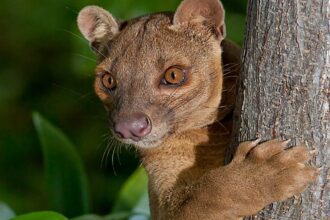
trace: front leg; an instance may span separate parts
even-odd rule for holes
[[[273,140],[258,145],[260,141],[245,142],[240,145],[232,162],[228,165],[211,171],[203,176],[198,182],[188,187],[185,187],[177,191],[178,198],[175,200],[180,201],[180,196],[185,195],[180,205],[176,207],[175,214],[168,219],[182,220],[215,219],[225,219],[223,220],[239,219],[245,216],[253,215],[270,203],[284,200],[302,192],[307,186],[315,180],[318,174],[318,170],[313,167],[305,166],[304,163],[310,158],[310,154],[305,147],[300,146],[285,150],[287,142]]]

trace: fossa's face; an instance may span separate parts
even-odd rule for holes
[[[118,33],[93,48],[99,52],[100,62],[96,69],[95,90],[107,109],[110,129],[115,137],[124,143],[143,148],[155,147],[161,145],[167,138],[190,129],[203,127],[211,123],[216,119],[218,106],[221,99],[222,82],[221,51],[219,40],[212,34],[212,30],[197,22],[173,25],[173,15],[167,14],[156,14],[135,19],[128,22],[121,23],[118,27]]]

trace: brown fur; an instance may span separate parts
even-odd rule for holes
[[[84,8],[78,18],[78,25],[85,37],[89,40],[100,59],[100,64],[96,70],[95,90],[108,110],[110,127],[120,118],[125,118],[136,112],[142,112],[150,117],[152,124],[152,131],[149,135],[137,142],[130,140],[120,140],[126,143],[135,145],[139,150],[142,162],[149,176],[149,190],[152,219],[190,219],[236,219],[256,213],[266,205],[274,201],[283,200],[302,191],[307,185],[315,179],[317,173],[315,168],[307,167],[302,164],[310,157],[305,147],[297,147],[290,150],[284,150],[286,143],[279,141],[271,141],[261,144],[257,141],[241,143],[232,162],[224,167],[224,153],[229,144],[231,127],[231,114],[234,104],[240,52],[239,48],[229,41],[222,41],[225,36],[224,11],[221,3],[216,0],[184,0],[174,15],[163,13],[140,17],[126,22],[116,22],[110,14],[95,6]],[[159,83],[164,73],[169,67],[178,65],[189,70],[187,82],[181,86],[167,87]],[[102,88],[99,74],[105,71],[111,73],[118,81],[116,90],[109,92]]]

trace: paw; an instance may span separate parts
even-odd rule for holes
[[[288,149],[286,149],[289,141],[285,141],[273,140],[259,144],[260,140],[259,139],[255,141],[245,142],[240,145],[233,160],[233,164],[241,164],[241,169],[247,169],[243,172],[249,172],[249,177],[253,179],[251,182],[255,185],[255,191],[264,196],[266,201],[271,202],[284,200],[300,193],[311,183],[314,182],[317,177],[319,172],[317,168],[306,166],[304,163],[310,159],[311,154],[306,147],[299,146]]]

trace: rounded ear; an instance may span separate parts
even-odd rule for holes
[[[111,14],[107,11],[97,6],[87,6],[80,11],[77,20],[78,26],[81,32],[86,39],[92,44],[101,42],[105,39],[111,39],[119,32],[119,28],[118,24]]]
[[[222,4],[219,0],[184,0],[180,5],[175,13],[173,21],[174,25],[179,25],[183,23],[187,23],[193,21],[198,21],[206,25],[210,25],[214,28],[217,39],[222,40],[226,37],[225,18],[225,12],[224,8]]]

